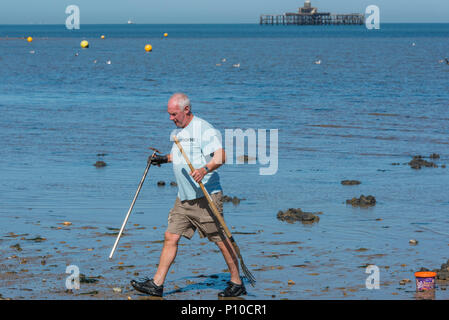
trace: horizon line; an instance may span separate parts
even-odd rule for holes
[[[224,22],[218,23],[214,22],[194,23],[137,23],[133,22],[132,24],[126,23],[120,22],[122,23],[83,23],[83,25],[143,25],[206,25],[204,24],[213,25],[236,25],[241,24],[254,25],[258,25],[261,23],[255,22]],[[48,25],[58,25],[65,26],[65,23],[1,23],[0,26],[7,26],[5,25],[14,26],[27,26]],[[434,22],[436,21],[428,22],[424,21],[420,22],[403,21],[401,22],[389,21],[387,22],[381,22],[381,24],[449,24],[449,21],[443,22]],[[304,25],[307,26],[315,26],[313,25]],[[321,25],[315,25],[318,26],[323,26]]]

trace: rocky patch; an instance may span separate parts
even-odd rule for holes
[[[294,209],[295,208],[291,208],[285,211],[279,211],[277,215],[277,219],[288,222],[289,223],[293,223],[297,221],[299,221],[305,224],[309,224],[313,223],[318,222],[320,218],[316,215],[312,213],[308,212],[303,212],[300,208]]]
[[[361,184],[361,182],[357,180],[345,180],[341,181],[341,184],[344,185],[357,185]]]
[[[95,161],[97,162],[93,165],[97,168],[101,168],[107,166],[107,164],[103,161]]]
[[[247,200],[244,198],[239,198],[235,196],[233,197],[225,195],[223,197],[223,202],[231,202],[235,205],[237,205],[241,202],[239,201]]]
[[[423,167],[436,168],[438,167],[435,163],[430,161],[424,160],[423,156],[419,155],[417,155],[413,157],[413,159],[407,164],[413,169],[419,170]],[[435,154],[433,154],[431,155],[432,159],[437,159],[436,157],[437,155]],[[439,159],[439,154],[438,157]]]
[[[376,204],[376,200],[374,196],[369,195],[365,197],[366,196],[362,195],[358,198],[355,197],[346,201],[347,204],[351,204],[353,206],[366,207],[373,206]]]

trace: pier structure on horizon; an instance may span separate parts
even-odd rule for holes
[[[363,25],[365,22],[365,15],[357,13],[347,14],[332,14],[328,12],[318,12],[317,8],[312,6],[310,0],[305,0],[304,7],[299,8],[298,13],[287,13],[276,15],[268,15],[264,14],[260,16],[260,25]]]

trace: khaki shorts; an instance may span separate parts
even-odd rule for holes
[[[169,211],[167,232],[180,235],[185,237],[190,240],[197,228],[201,238],[207,237],[210,241],[215,242],[223,241],[221,237],[214,219],[213,213],[206,198],[204,197],[192,200],[181,201],[177,196],[174,207]],[[223,201],[222,192],[211,194],[211,197],[220,214],[223,215]]]

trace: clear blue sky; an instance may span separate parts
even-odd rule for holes
[[[137,23],[234,23],[258,23],[259,14],[281,14],[285,12],[296,12],[298,7],[303,6],[304,0],[228,0],[222,1],[208,0],[82,0],[0,0],[0,24],[26,24],[33,23],[56,24],[64,24],[66,19],[65,8],[69,5],[78,5],[80,9],[81,24],[125,23],[130,19]],[[356,12],[363,13],[368,5],[376,5],[380,8],[381,22],[444,22],[449,23],[449,0],[316,0],[312,0],[312,5],[318,7],[318,10],[335,13],[351,13]]]

